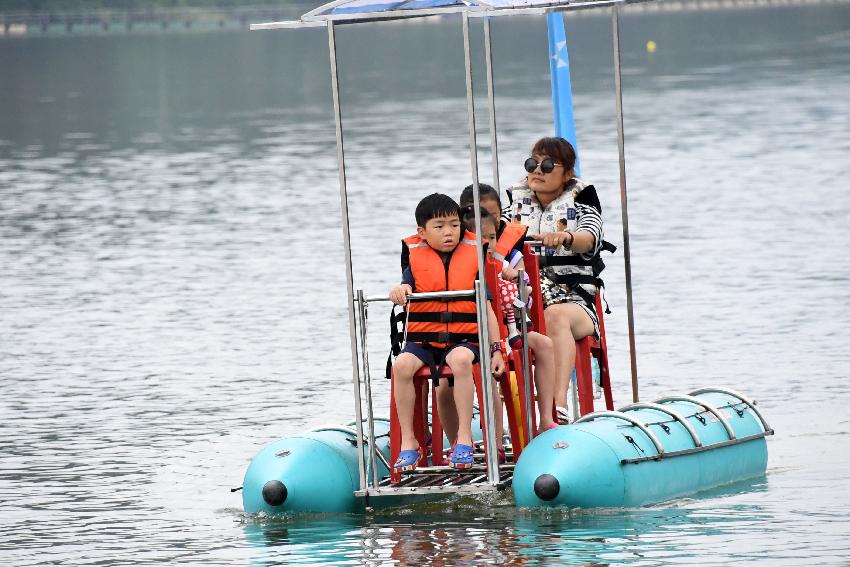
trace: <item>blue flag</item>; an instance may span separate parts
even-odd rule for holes
[[[547,15],[548,38],[550,54],[550,73],[555,131],[556,135],[564,138],[572,144],[578,155],[578,150],[573,110],[568,49],[563,17],[561,13],[554,12]],[[575,172],[578,177],[580,171],[578,158],[575,165]]]

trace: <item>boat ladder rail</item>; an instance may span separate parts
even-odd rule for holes
[[[389,459],[376,444],[375,421],[388,421],[374,416],[371,373],[367,340],[368,306],[374,302],[389,302],[388,296],[367,297],[361,288],[352,292],[353,320],[351,326],[355,419],[347,426],[331,428],[350,434],[349,442],[356,443],[358,463],[359,488],[353,491],[354,497],[374,498],[416,494],[421,495],[448,493],[480,493],[501,490],[511,485],[514,465],[500,465],[495,450],[488,452],[469,469],[455,469],[444,465],[442,442],[434,443],[431,453],[420,459],[417,469],[403,473],[394,469],[392,463],[398,452],[400,438],[393,407],[392,380],[390,398]],[[486,283],[481,279],[476,279],[474,289],[408,294],[408,300],[447,301],[470,297],[475,299],[480,344],[489,344],[486,321]],[[484,445],[494,448],[498,446],[494,426],[494,396],[492,380],[476,381]],[[480,369],[474,371],[489,376],[489,351],[481,352]],[[426,416],[427,409],[422,407],[420,417],[423,422],[437,422],[435,413],[429,421]],[[431,431],[433,440],[442,440],[443,431]],[[390,473],[385,478],[379,469],[379,462]],[[420,448],[428,444],[424,438],[419,440]],[[428,381],[433,381],[433,376],[427,372]]]
[[[636,464],[698,453],[713,449],[739,444],[760,439],[774,434],[773,429],[769,427],[763,417],[754,407],[755,403],[733,390],[722,388],[701,388],[688,395],[676,395],[663,397],[653,402],[638,402],[623,407],[618,411],[602,411],[588,414],[575,421],[574,425],[600,418],[610,418],[623,420],[642,431],[655,446],[657,454],[633,458],[621,459],[621,465]],[[691,448],[673,451],[665,451],[659,439],[648,427],[650,425],[641,422],[626,413],[638,409],[653,409],[667,414],[684,426],[691,436],[695,446]],[[737,437],[727,417],[716,407],[696,397],[695,394],[720,393],[732,396],[751,408],[762,424],[764,431],[743,437]],[[664,406],[668,403],[677,401],[688,402],[703,408],[703,413],[710,413],[722,424],[729,439],[708,445],[703,445],[696,430],[683,414]],[[733,405],[725,406],[735,409]]]
[[[681,401],[688,402],[701,407],[707,412],[711,414],[720,421],[726,431],[727,435],[730,440],[735,440],[736,436],[735,432],[727,418],[719,409],[704,401],[691,395],[673,395],[657,399],[655,403],[662,404],[669,402]]]
[[[757,409],[755,400],[751,400],[735,390],[723,387],[703,387],[689,393],[690,396],[695,396],[707,393],[719,393],[728,395],[736,398],[749,407],[760,421],[763,429],[769,435],[774,433],[774,431],[767,422],[762,413]]]
[[[641,409],[652,409],[667,414],[682,425],[687,430],[691,437],[695,446],[702,447],[702,442],[698,434],[692,424],[682,414],[660,404],[651,402],[638,402],[620,408],[619,412],[626,412]]]
[[[643,423],[621,411],[601,411],[585,415],[574,422],[576,424],[587,422],[600,418],[611,418],[623,420],[638,428],[648,437],[655,447],[657,454],[648,458],[655,459],[661,458],[665,453],[663,445],[656,435]]]

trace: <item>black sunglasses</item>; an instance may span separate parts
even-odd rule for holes
[[[524,169],[529,173],[533,173],[539,166],[542,173],[547,174],[552,172],[556,166],[560,166],[561,164],[548,157],[539,162],[534,157],[530,157],[524,161]]]

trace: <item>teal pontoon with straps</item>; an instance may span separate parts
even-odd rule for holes
[[[767,461],[766,437],[774,433],[753,401],[729,388],[708,387],[647,402],[639,402],[633,314],[620,74],[619,15],[622,6],[643,0],[338,0],[314,9],[295,21],[254,24],[252,30],[324,28],[328,40],[339,174],[355,419],[344,425],[320,428],[272,442],[251,461],[243,482],[243,507],[248,513],[356,512],[379,506],[394,506],[459,494],[479,494],[512,488],[516,504],[525,507],[629,507],[660,502],[764,474]],[[547,17],[555,131],[576,145],[564,16],[569,11],[594,8],[611,10],[620,179],[632,397],[632,403],[614,410],[600,295],[595,298],[601,336],[578,340],[573,398],[574,423],[538,432],[533,401],[533,357],[526,340],[508,355],[508,370],[499,380],[505,400],[510,436],[504,463],[495,448],[503,446],[495,431],[495,394],[492,380],[481,380],[491,372],[489,349],[483,349],[474,374],[479,411],[475,416],[476,463],[470,469],[456,470],[447,466],[442,424],[434,406],[429,411],[428,398],[434,395],[433,379],[452,378],[449,368],[425,369],[413,377],[416,388],[415,430],[422,452],[416,470],[400,473],[390,467],[399,451],[398,420],[392,405],[390,419],[374,416],[366,329],[370,304],[389,301],[386,296],[370,297],[353,285],[344,143],[338,82],[336,27],[443,15],[445,25],[457,25],[463,35],[470,158],[475,216],[479,279],[471,290],[412,294],[410,301],[476,301],[479,344],[491,344],[485,319],[487,281],[495,278],[495,270],[486,262],[482,244],[477,139],[470,45],[470,25],[483,25],[491,149],[498,156],[490,26],[492,18]],[[539,242],[525,243],[525,269],[532,282],[538,282],[540,268],[564,262],[541,257]],[[591,360],[598,364],[605,409],[595,412]],[[522,334],[527,334],[527,316],[545,331],[540,298],[528,313],[521,307]],[[492,159],[494,186],[499,190],[498,159]],[[526,286],[520,286],[522,304],[527,305]],[[589,278],[599,278],[599,266],[594,266]]]

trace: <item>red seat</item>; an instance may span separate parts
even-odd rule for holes
[[[605,400],[606,410],[614,410],[609,371],[602,304],[601,299],[601,293],[597,291],[595,302],[595,309],[598,316],[600,337],[589,336],[576,341],[576,372],[579,401],[579,411],[582,416],[595,411],[594,406],[592,367],[591,358],[596,358],[600,369],[600,381]]]
[[[414,434],[420,446],[424,450],[417,464],[421,467],[428,466],[429,455],[432,466],[444,466],[448,464],[443,451],[443,438],[444,434],[436,402],[436,387],[433,382],[430,367],[424,366],[414,375],[413,380],[416,394],[414,412]],[[401,442],[401,431],[394,396],[394,377],[391,373],[390,420],[390,462],[395,463],[400,452]],[[479,364],[474,364],[473,369],[473,379],[480,408],[483,396]],[[453,378],[452,372],[448,365],[443,365],[439,378]],[[431,419],[429,440],[428,405],[428,384],[431,384]],[[391,470],[391,479],[394,484],[400,482],[401,474]],[[480,422],[482,431],[484,431],[485,423],[483,412],[480,412]],[[485,455],[487,450],[485,438]]]

